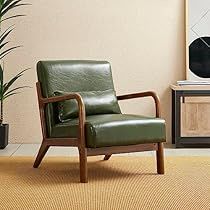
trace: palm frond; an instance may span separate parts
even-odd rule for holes
[[[0,100],[2,100],[3,96],[3,79],[4,81],[3,75],[4,77],[3,73],[3,69],[1,65],[0,66]]]
[[[19,1],[16,1],[11,4],[0,12],[0,16],[2,17],[9,11],[17,7],[23,6],[27,6],[32,4],[25,3],[19,4],[17,3],[21,0],[17,0]]]
[[[2,125],[3,121],[3,101],[7,98],[11,96],[15,95],[19,93],[18,90],[23,89],[29,87],[27,86],[22,86],[14,88],[10,90],[11,86],[21,77],[23,76],[24,72],[30,69],[30,68],[24,70],[20,72],[6,83],[4,83],[4,70],[0,63],[0,102],[1,106],[0,113],[0,125]],[[20,14],[14,15],[10,15],[8,16],[7,13],[14,9],[18,7],[30,5],[32,5],[27,3],[23,3],[22,4],[23,0],[0,0],[0,25],[2,24],[1,23],[7,20],[25,16],[25,15]],[[0,56],[0,60],[10,53],[15,49],[20,47],[22,46],[16,46],[5,49],[4,48],[9,42],[4,39],[7,39],[10,34],[14,29],[14,28],[15,27],[11,26],[10,27],[6,29],[3,33],[0,33],[0,51],[1,49]],[[3,16],[7,15],[6,17]]]
[[[23,77],[23,73],[31,68],[28,68],[20,72],[8,82],[9,83],[4,84],[3,90],[3,94],[5,94],[13,84],[16,80],[18,80],[22,75]]]
[[[7,0],[5,1],[4,1],[3,5],[2,3],[1,11],[8,6],[10,6],[8,5],[15,1],[18,1],[16,0]]]
[[[21,46],[14,46],[16,47],[12,47],[6,50],[1,53],[0,54],[0,61],[2,59],[7,55],[12,52],[12,50],[16,49],[20,47],[23,47]]]
[[[0,50],[6,45],[10,42],[8,41],[6,42],[1,44],[0,46]]]
[[[12,93],[6,96],[3,96],[2,99],[4,100],[9,97],[20,93],[21,92],[14,92],[16,93]]]
[[[5,97],[10,94],[17,90],[23,89],[26,88],[32,88],[29,86],[22,86],[18,87],[6,92],[3,94],[3,97]]]
[[[5,18],[1,20],[0,19],[0,23],[1,23],[7,20],[19,17],[25,17],[27,15],[15,15],[13,16],[12,16]]]
[[[0,9],[3,7],[4,1],[5,0],[0,0]]]
[[[0,83],[3,83],[3,70],[1,64],[0,67]]]
[[[15,27],[11,26],[3,32],[0,36],[0,43],[2,43],[9,35],[14,29],[14,28]]]
[[[5,8],[11,4],[13,2],[19,1],[17,3],[21,2],[23,0],[6,0],[3,4],[1,10],[5,9]]]

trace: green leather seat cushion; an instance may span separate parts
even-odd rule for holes
[[[151,143],[164,142],[166,138],[165,133],[165,122],[163,119],[155,118],[151,118],[143,116],[136,115],[118,114],[105,114],[101,115],[97,115],[87,116],[86,119],[85,131],[86,139],[86,146],[89,148],[93,148],[115,146],[122,146],[140,144],[147,143]],[[78,119],[72,119],[67,122],[55,124],[52,128],[52,131],[50,137],[78,137]]]

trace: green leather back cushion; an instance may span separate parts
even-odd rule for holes
[[[81,95],[84,102],[86,111],[86,115],[108,114],[119,114],[120,110],[115,93],[112,89],[111,90],[99,91],[93,91],[79,92],[80,96]],[[68,100],[61,102],[57,103],[58,111],[58,117],[61,122],[64,122],[70,119],[77,118],[78,116],[78,108],[77,101],[74,99],[70,100]],[[60,91],[56,91],[53,93],[57,96],[65,95],[69,93],[67,92]]]
[[[38,81],[40,82],[43,96],[47,98],[54,96],[54,91],[74,92],[97,91],[103,91],[111,89],[114,91],[114,87],[113,82],[111,68],[110,64],[106,61],[98,61],[76,60],[56,60],[52,61],[39,61],[37,65],[37,69]],[[47,130],[49,137],[51,134],[52,128],[59,120],[55,111],[53,104],[47,104],[45,112],[47,126]]]

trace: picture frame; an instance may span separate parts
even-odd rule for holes
[[[185,28],[186,34],[185,32],[186,38],[185,36],[186,42],[186,79],[192,81],[210,81],[210,26],[209,28],[210,22],[210,0],[185,0]]]

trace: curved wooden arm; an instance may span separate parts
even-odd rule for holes
[[[137,98],[146,97],[152,97],[154,99],[156,111],[156,117],[161,117],[160,105],[160,101],[159,98],[155,92],[151,91],[145,91],[147,92],[142,92],[130,94],[118,96],[117,97],[118,100],[125,100]]]
[[[85,110],[85,106],[82,97],[77,93],[72,93],[62,96],[58,96],[47,98],[45,98],[42,96],[41,87],[39,82],[37,82],[37,89],[39,102],[40,112],[41,118],[44,118],[44,108],[46,104],[58,102],[67,100],[74,99],[76,100],[78,104],[79,116],[79,137],[81,146],[84,146],[85,144],[84,136],[85,136],[84,132],[86,117]],[[43,114],[41,113],[43,112]],[[42,109],[42,112],[41,111]]]

